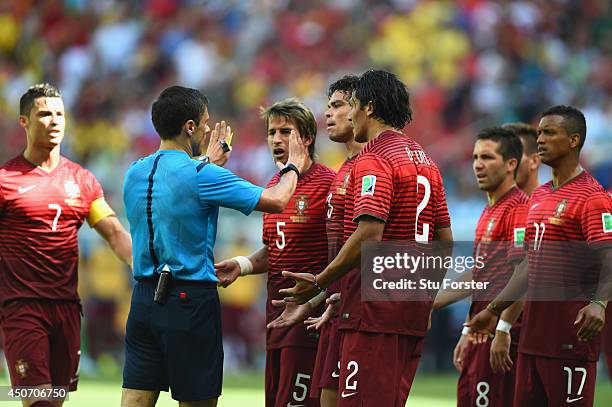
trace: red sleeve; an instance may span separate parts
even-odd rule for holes
[[[373,154],[366,154],[356,160],[353,171],[354,175],[355,185],[354,207],[353,220],[356,221],[362,216],[367,215],[380,219],[386,222],[390,211],[393,194],[393,168],[383,159]]]
[[[507,252],[507,261],[510,262],[521,261],[527,253],[526,236],[526,227],[528,207],[526,203],[524,204],[520,204],[515,207],[510,216],[508,222],[508,235],[506,239],[509,243],[509,249]]]
[[[4,212],[4,207],[5,209],[6,202],[3,191],[2,186],[1,184],[0,187],[0,214]]]
[[[434,224],[436,228],[443,228],[450,227],[451,222],[448,210],[444,186],[442,178],[438,170],[437,174],[438,184],[439,186],[436,190],[436,200],[434,208]]]
[[[102,187],[94,175],[89,171],[83,168],[82,185],[85,191],[85,198],[88,202],[88,207],[90,207],[93,202],[102,197],[104,197],[104,193]]]
[[[596,249],[612,246],[612,199],[608,193],[600,192],[593,195],[585,202],[581,216],[581,227],[586,241],[592,248]]]
[[[266,227],[267,219],[269,215],[266,213],[264,213],[263,216],[262,238],[262,243],[267,246],[269,245],[269,238],[266,232],[267,228]]]

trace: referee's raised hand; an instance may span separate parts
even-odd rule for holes
[[[216,123],[214,130],[212,130],[207,151],[207,155],[210,162],[220,166],[224,165],[230,157],[232,148],[231,145],[233,134],[231,127],[227,125],[225,121],[221,121],[221,123]]]
[[[307,163],[309,155],[308,147],[304,143],[301,137],[298,138],[296,130],[292,130],[289,136],[289,151],[287,163],[294,164],[298,169],[301,175],[304,172],[306,163]]]

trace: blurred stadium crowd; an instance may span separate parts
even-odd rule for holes
[[[62,153],[91,170],[103,185],[109,203],[122,214],[122,179],[129,162],[156,150],[159,140],[150,121],[150,104],[163,88],[175,83],[203,90],[211,102],[211,121],[227,120],[235,131],[234,151],[228,167],[252,182],[263,186],[275,170],[267,149],[265,126],[259,117],[259,107],[288,96],[297,96],[313,109],[321,125],[317,145],[319,160],[336,170],[344,158],[344,150],[328,141],[323,123],[327,84],[346,73],[359,73],[371,67],[390,69],[409,85],[415,118],[406,132],[426,147],[443,172],[455,238],[470,241],[484,198],[476,188],[471,167],[472,141],[476,130],[489,125],[517,121],[536,123],[538,114],[551,104],[573,104],[584,110],[589,128],[582,162],[607,189],[612,185],[612,6],[605,0],[488,1],[352,0],[23,0],[0,2],[0,159],[2,163],[25,148],[25,136],[17,121],[19,97],[31,84],[45,80],[61,88],[68,115],[67,135]],[[86,315],[86,352],[93,360],[102,356],[120,360],[122,353],[122,332],[130,298],[130,276],[90,229],[81,232],[81,289]],[[223,292],[228,367],[259,364],[264,344],[263,279],[243,279]],[[247,254],[261,243],[261,219],[223,211],[220,219],[217,259]],[[452,315],[441,315],[436,334],[431,336],[430,349],[451,351],[459,331]],[[423,363],[425,368],[451,367],[449,359]]]

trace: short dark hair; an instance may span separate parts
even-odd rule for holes
[[[557,105],[547,109],[547,110],[542,113],[541,117],[556,115],[563,117],[563,123],[562,127],[564,128],[568,135],[579,133],[580,139],[578,150],[581,150],[586,138],[587,127],[584,115],[580,110],[572,106]]]
[[[34,105],[35,99],[42,97],[56,97],[61,98],[61,94],[59,90],[54,86],[48,83],[40,83],[29,87],[25,93],[21,96],[20,101],[20,115],[29,116],[31,110]]]
[[[157,100],[152,104],[152,122],[161,139],[172,139],[179,135],[182,127],[187,121],[192,120],[198,125],[202,117],[208,106],[208,99],[199,90],[195,89],[178,86],[171,86],[162,91]]]
[[[355,75],[346,75],[329,85],[328,92],[328,98],[331,98],[334,92],[339,91],[345,93],[345,98],[347,99],[351,97],[356,87],[359,80],[359,77]]]
[[[396,129],[401,129],[408,123],[412,121],[412,111],[410,106],[409,93],[406,86],[392,73],[380,70],[369,70],[362,74],[359,79],[354,93],[355,97],[360,103],[363,108],[371,101],[373,105],[373,115],[377,118]]]
[[[523,146],[518,136],[513,132],[505,128],[495,126],[497,127],[493,127],[482,129],[477,135],[477,140],[491,140],[499,143],[499,151],[505,162],[513,158],[517,160],[517,165],[514,174],[515,178],[521,161],[523,150]]]
[[[537,129],[533,126],[529,124],[520,122],[510,123],[502,125],[503,128],[511,131],[518,136],[523,141],[525,153],[528,155],[536,154],[538,152],[537,137]]]
[[[276,102],[268,107],[261,107],[261,117],[265,122],[267,132],[270,118],[283,118],[294,121],[302,137],[309,136],[312,138],[312,143],[308,146],[310,158],[314,158],[316,137],[317,133],[317,124],[313,112],[302,102],[296,98],[289,98]]]

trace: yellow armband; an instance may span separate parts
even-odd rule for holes
[[[111,215],[114,215],[114,212],[103,197],[97,199],[91,204],[87,218],[90,227],[94,227],[99,221]]]

